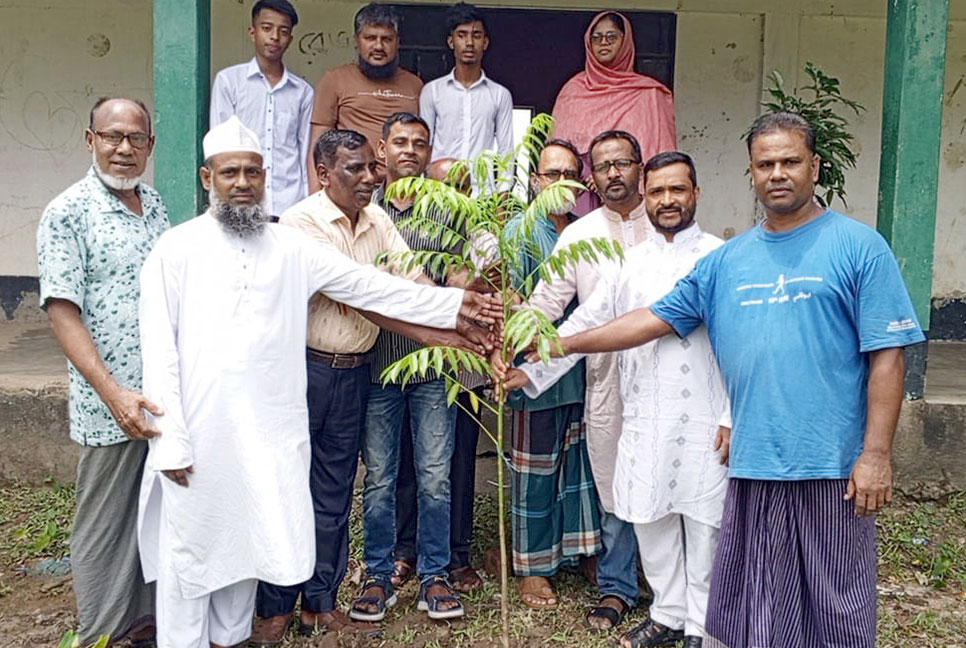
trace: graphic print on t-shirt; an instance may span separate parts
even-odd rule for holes
[[[740,306],[752,306],[768,304],[795,302],[811,299],[813,293],[804,286],[795,289],[790,285],[806,282],[821,283],[825,280],[820,276],[800,276],[786,278],[785,273],[780,273],[776,281],[770,282],[751,283],[740,285],[735,289],[739,292],[754,290],[765,290],[767,297],[757,297],[760,293],[749,293],[748,297],[740,302]]]

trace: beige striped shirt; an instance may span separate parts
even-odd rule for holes
[[[382,208],[372,203],[361,209],[354,232],[347,216],[328,197],[324,189],[292,206],[281,215],[280,222],[300,229],[319,241],[333,245],[344,254],[361,264],[372,264],[382,251],[400,252],[410,250],[390,218]],[[309,300],[307,346],[316,350],[334,353],[364,353],[371,349],[379,332],[379,328],[356,311],[317,292]],[[420,276],[421,271],[418,267],[408,273],[398,272],[387,266],[389,272],[412,279]]]

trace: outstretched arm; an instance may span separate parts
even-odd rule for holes
[[[657,317],[648,307],[631,311],[603,325],[561,338],[560,343],[565,355],[577,353],[596,353],[622,350],[641,345],[673,332],[673,328],[666,322]],[[531,362],[537,359],[534,353],[526,358]]]

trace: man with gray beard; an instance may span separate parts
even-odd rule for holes
[[[154,636],[154,588],[144,583],[138,559],[136,534],[137,490],[149,438],[158,433],[142,415],[142,408],[160,415],[161,410],[141,394],[141,362],[137,312],[140,289],[137,273],[158,237],[168,226],[167,212],[157,192],[139,180],[154,146],[149,110],[138,100],[104,97],[94,104],[85,138],[94,161],[87,175],[50,202],[42,215],[37,234],[41,303],[68,360],[70,437],[81,446],[76,479],[76,510],[70,549],[80,640],[86,646],[105,633],[115,641],[127,636],[138,642]]]
[[[307,582],[315,568],[315,527],[309,477],[312,454],[307,401],[307,331],[309,298],[317,291],[344,304],[424,326],[452,330],[462,317],[494,325],[502,309],[498,299],[457,289],[420,285],[352,261],[333,246],[319,243],[295,228],[269,223],[261,207],[266,176],[258,137],[234,116],[205,135],[201,182],[214,198],[211,210],[162,235],[142,268],[140,314],[145,393],[165,411],[151,418],[162,434],[151,440],[140,492],[139,545],[145,578],[157,581],[158,648],[215,648],[238,645],[249,638],[258,580],[284,587]]]

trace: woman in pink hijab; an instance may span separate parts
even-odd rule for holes
[[[586,156],[592,139],[601,132],[615,129],[627,131],[636,137],[641,147],[643,162],[659,152],[676,149],[674,109],[671,91],[656,79],[634,72],[635,50],[632,27],[625,15],[606,10],[594,17],[584,36],[586,54],[584,70],[568,80],[559,93],[552,112],[555,122],[555,136],[572,141],[581,153]],[[587,191],[581,197],[573,213],[583,215],[600,205],[599,197]],[[585,157],[585,168],[589,168],[589,158]]]

